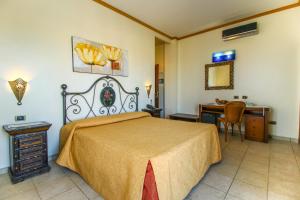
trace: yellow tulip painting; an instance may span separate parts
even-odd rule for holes
[[[100,49],[96,47],[89,44],[82,43],[78,43],[75,48],[75,50],[78,55],[82,61],[83,62],[86,64],[91,65],[96,65],[103,66],[107,63],[107,59],[100,50]]]
[[[73,53],[73,71],[76,72],[91,73],[111,75],[128,76],[128,55],[127,51],[119,48],[90,41],[77,37],[72,37]]]
[[[118,62],[120,59],[122,54],[121,49],[114,47],[106,45],[102,45],[102,51],[107,59],[111,62],[111,66],[113,70],[119,70],[120,68],[119,62]]]

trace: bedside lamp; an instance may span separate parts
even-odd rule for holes
[[[151,91],[152,85],[150,84],[146,84],[145,86],[147,93],[149,99],[149,97]]]
[[[20,78],[17,79],[13,81],[8,81],[12,91],[13,91],[13,92],[15,96],[18,101],[17,105],[22,105],[22,102],[21,101],[25,93],[26,88],[27,84],[27,82]]]

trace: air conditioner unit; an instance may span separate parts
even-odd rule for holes
[[[243,37],[250,36],[257,34],[258,34],[258,29],[257,22],[252,23],[248,24],[233,28],[225,30],[222,33],[222,39],[225,41],[231,40]]]

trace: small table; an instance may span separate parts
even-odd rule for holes
[[[155,117],[160,118],[160,114],[162,110],[163,109],[159,108],[152,109],[145,108],[141,110],[144,112],[147,112],[151,114],[152,117]]]
[[[13,124],[4,125],[3,128],[10,136],[10,155],[11,165],[9,170],[9,174],[13,183],[16,183],[22,181],[27,178],[50,171],[50,167],[48,164],[47,141],[47,130],[50,128],[51,124],[47,122],[31,122],[33,123]]]
[[[179,113],[175,113],[177,114],[173,114],[169,115],[170,119],[176,120],[180,120],[194,122],[199,122],[200,120],[200,119],[198,115],[189,114]]]

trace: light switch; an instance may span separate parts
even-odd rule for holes
[[[15,116],[15,121],[25,121],[26,120],[26,116],[24,115],[17,115],[19,116]]]

